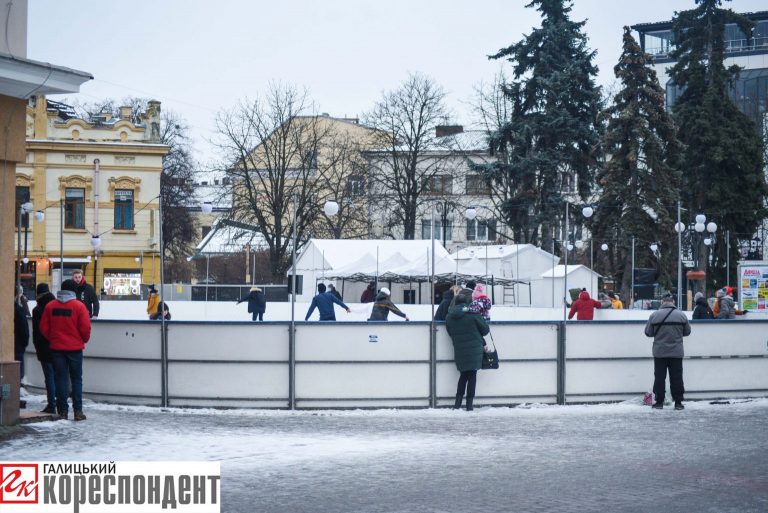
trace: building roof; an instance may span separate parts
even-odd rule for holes
[[[23,58],[14,57],[9,55],[0,53],[0,94],[17,98],[26,99],[34,95],[71,93],[78,92],[81,85],[85,82],[94,78],[90,73]]]
[[[543,255],[550,259],[555,258],[560,259],[546,251],[531,244],[509,244],[507,245],[486,245],[471,246],[460,250],[453,254],[454,258],[459,261],[468,259],[477,258],[482,260],[486,259],[486,255],[489,260],[496,259],[500,259],[505,260],[528,251],[534,251],[538,254]]]
[[[564,275],[566,266],[562,265],[557,265],[551,269],[541,274],[541,278],[562,278]],[[584,270],[595,275],[600,276],[596,272],[583,265],[580,264],[576,265],[567,265],[567,274],[570,275],[578,271]]]
[[[237,222],[221,219],[217,219],[214,223],[211,230],[195,248],[195,253],[192,258],[209,255],[228,254],[242,252],[247,244],[256,249],[266,247],[264,239],[257,227]]]
[[[641,32],[646,32],[658,30],[668,30],[672,28],[672,20],[661,21],[644,23],[639,23],[631,26],[632,29]],[[750,12],[738,13],[754,21],[768,20],[768,11],[757,11],[755,12]]]

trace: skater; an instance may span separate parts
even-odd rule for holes
[[[348,314],[351,311],[348,306],[338,299],[333,295],[326,292],[326,286],[321,283],[317,285],[318,294],[313,297],[312,301],[305,317],[305,321],[307,321],[317,307],[321,321],[336,321],[334,306],[335,303],[345,309]]]
[[[404,318],[407,322],[410,320],[407,315],[400,310],[390,299],[391,294],[389,289],[385,287],[382,287],[377,296],[368,321],[387,321],[390,311],[394,314]]]
[[[569,321],[575,313],[577,320],[593,320],[594,316],[594,310],[601,308],[601,303],[591,298],[588,292],[584,288],[580,293],[578,299],[572,303],[568,316]]]
[[[263,317],[266,309],[266,298],[264,293],[260,287],[255,286],[250,289],[248,296],[237,301],[237,304],[247,301],[248,303],[248,312],[252,314],[252,321],[263,321]]]

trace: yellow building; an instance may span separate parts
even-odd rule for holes
[[[159,197],[163,158],[170,149],[159,142],[160,102],[151,101],[139,124],[134,124],[131,107],[121,107],[119,118],[105,112],[88,120],[79,119],[69,106],[39,96],[29,99],[26,115],[26,161],[16,168],[16,225],[24,203],[32,202],[33,212],[22,216],[20,240],[21,280],[27,295],[33,298],[35,285],[44,281],[57,291],[61,271],[65,280],[76,269],[83,270],[87,280],[99,293],[103,288],[108,298],[130,298],[140,296],[140,284],[160,283]]]

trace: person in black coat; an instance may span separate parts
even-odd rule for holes
[[[237,304],[247,301],[248,303],[248,312],[252,314],[252,321],[263,321],[263,317],[266,307],[266,298],[264,292],[258,287],[253,286],[250,290],[249,293],[246,297],[239,300]]]
[[[434,320],[439,321],[445,321],[449,309],[457,291],[461,290],[461,287],[454,286],[444,292],[440,303],[435,313]]]
[[[77,299],[81,301],[85,305],[89,312],[90,318],[98,318],[100,307],[99,299],[94,289],[94,287],[86,282],[82,271],[78,269],[73,271],[72,278],[76,284],[76,289],[75,291]]]
[[[713,319],[715,318],[714,314],[702,292],[697,292],[694,297],[695,299],[695,307],[693,311],[692,318],[696,320],[697,319]]]
[[[15,360],[20,362],[20,383],[24,376],[24,356],[26,348],[29,342],[29,329],[27,320],[27,316],[20,300],[20,291],[16,292],[14,299],[14,352]],[[20,408],[26,408],[26,401],[21,400],[20,403]]]
[[[55,413],[55,377],[53,361],[49,342],[42,334],[39,327],[43,313],[47,304],[54,300],[55,296],[51,293],[46,283],[39,283],[36,289],[37,294],[36,301],[36,305],[32,312],[33,344],[34,344],[37,356],[42,368],[46,388],[47,398],[47,405],[40,413]]]
[[[149,320],[162,320],[163,313],[165,320],[171,320],[171,316],[168,305],[164,301],[160,301],[157,306],[157,311],[151,315],[150,314]]]
[[[374,301],[376,296],[375,291],[375,286],[376,286],[375,282],[370,282],[367,287],[363,292],[360,299],[360,303],[369,303]]]
[[[327,287],[327,291],[341,301],[343,301],[341,294],[336,290],[334,285],[330,284]]]

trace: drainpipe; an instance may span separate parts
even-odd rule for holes
[[[93,160],[94,166],[94,229],[92,235],[96,237],[100,236],[99,227],[99,214],[100,192],[100,159],[97,158]],[[93,280],[92,284],[98,294],[97,281],[98,253],[100,249],[96,248],[94,250],[94,271]]]

